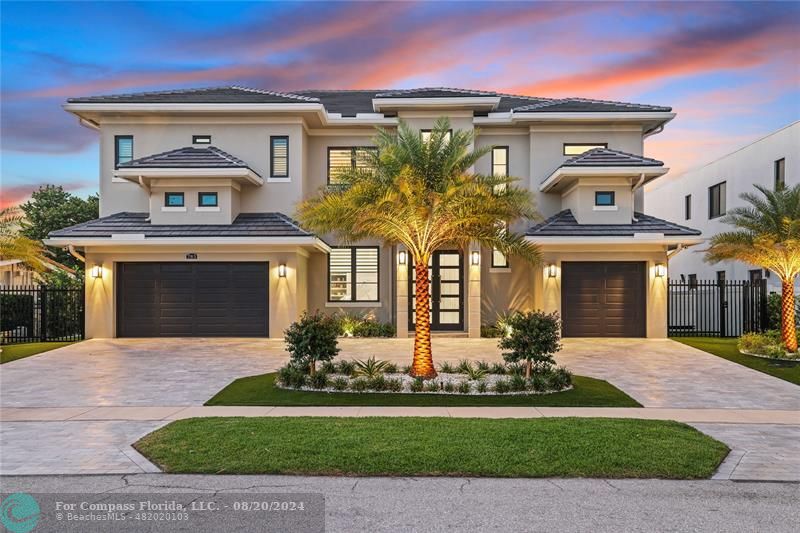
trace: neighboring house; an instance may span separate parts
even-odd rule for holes
[[[424,135],[439,116],[448,116],[454,129],[478,129],[475,145],[495,148],[475,166],[477,172],[513,175],[534,192],[544,221],[511,227],[542,246],[545,262],[536,269],[496,251],[476,248],[441,250],[432,258],[432,329],[479,336],[481,327],[509,310],[536,308],[562,312],[565,336],[666,336],[666,264],[668,251],[698,242],[697,231],[643,214],[643,185],[667,172],[661,162],[643,156],[643,138],[661,131],[674,115],[669,107],[580,99],[547,99],[459,89],[361,90],[280,92],[230,87],[68,99],[65,109],[100,134],[100,219],[51,233],[48,244],[79,247],[86,255],[87,336],[92,337],[137,336],[278,336],[305,309],[369,311],[379,319],[395,323],[400,337],[412,330],[413,288],[408,276],[410,261],[402,249],[368,241],[345,247],[328,237],[305,232],[291,217],[298,201],[337,181],[340,170],[360,164],[359,152],[370,149],[376,126],[393,129],[401,118]]]
[[[40,285],[41,277],[32,269],[21,260],[17,259],[0,259],[0,287],[5,288],[16,288]],[[42,262],[45,268],[52,271],[62,271],[74,276],[76,271],[56,261],[43,257]]]
[[[675,177],[668,177],[645,188],[649,214],[668,218],[701,230],[704,243],[715,234],[731,230],[731,226],[721,222],[725,213],[732,208],[748,205],[739,197],[743,192],[756,192],[754,185],[773,189],[779,182],[791,187],[800,183],[800,122],[794,122],[721,158]],[[770,291],[780,291],[780,280],[759,268],[736,261],[726,261],[716,264],[706,263],[703,259],[705,246],[701,245],[675,255],[669,262],[670,278],[681,280],[755,280],[767,277]]]

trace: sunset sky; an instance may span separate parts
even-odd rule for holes
[[[426,86],[465,87],[547,97],[579,96],[672,106],[678,115],[664,133],[646,140],[646,155],[664,160],[673,174],[720,156],[800,117],[800,2],[606,3],[569,2],[513,3],[390,2],[386,3],[258,3],[170,3],[2,2],[2,195],[0,203],[7,206],[25,199],[41,183],[57,183],[84,196],[98,190],[97,133],[82,127],[60,107],[68,97],[159,89],[228,85],[233,84],[284,91],[317,88],[400,88]]]

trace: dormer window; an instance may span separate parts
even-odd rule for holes
[[[595,206],[600,207],[608,207],[615,206],[615,192],[611,191],[595,191]]]
[[[218,207],[218,192],[199,192],[198,195],[198,207]]]
[[[209,135],[193,135],[192,140],[192,144],[211,144],[211,136]]]
[[[184,192],[165,192],[165,207],[185,207],[184,198]]]
[[[563,143],[563,155],[568,156],[573,156],[582,154],[590,150],[600,148],[606,148],[608,147],[607,143]]]

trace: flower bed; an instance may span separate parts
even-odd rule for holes
[[[407,372],[401,372],[392,364],[372,358],[366,361],[342,361],[337,364],[330,363],[325,365],[312,376],[305,369],[289,365],[279,370],[276,386],[287,389],[324,392],[381,393],[488,395],[502,395],[545,394],[565,391],[572,388],[571,375],[565,368],[551,369],[533,373],[529,379],[525,379],[523,367],[516,365],[488,364],[484,362],[473,364],[464,360],[456,367],[444,364],[436,378],[426,380],[412,377]]]
[[[796,361],[800,360],[800,353],[787,351],[781,339],[780,332],[773,330],[769,330],[763,333],[747,333],[742,335],[737,342],[737,348],[741,354],[767,359],[785,361]]]

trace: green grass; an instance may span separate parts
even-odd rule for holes
[[[31,356],[51,350],[72,344],[71,342],[41,342],[37,343],[31,343],[7,345],[2,345],[2,353],[0,353],[0,364],[6,363]]]
[[[710,477],[729,451],[725,445],[684,424],[668,421],[629,419],[571,418],[513,419],[294,417],[221,418],[215,417],[176,421],[146,436],[135,444],[135,448],[164,470],[171,473],[337,475],[533,477],[587,477],[697,479]]]
[[[276,372],[237,379],[211,398],[205,405],[214,406],[224,405],[233,406],[454,406],[544,406],[567,407],[642,407],[639,403],[606,381],[580,376],[573,376],[573,390],[545,395],[468,396],[444,394],[377,393],[336,393],[290,390],[274,387]]]
[[[737,339],[697,337],[673,337],[674,340],[747,367],[795,384],[800,385],[800,361],[780,361],[750,356],[739,353],[737,346]]]

